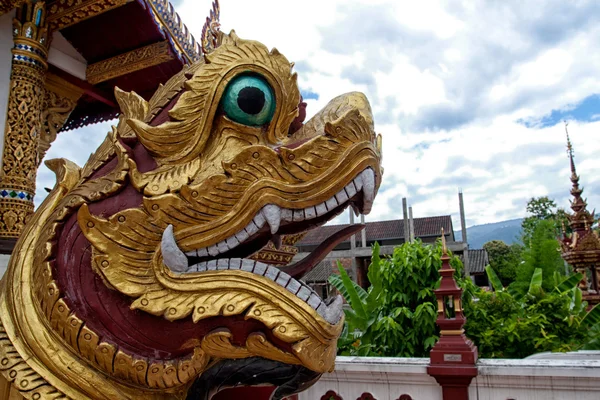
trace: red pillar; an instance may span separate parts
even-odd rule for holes
[[[441,280],[439,289],[435,290],[438,306],[438,317],[436,322],[440,328],[440,338],[430,353],[430,364],[427,372],[442,386],[443,400],[469,400],[468,390],[471,382],[478,372],[476,365],[478,354],[476,346],[465,336],[463,327],[466,321],[463,313],[461,300],[462,290],[457,286],[453,276],[455,270],[449,265],[450,258],[447,251],[444,234],[442,229],[442,239],[443,247],[442,266],[440,270]]]

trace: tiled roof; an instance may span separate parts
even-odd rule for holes
[[[331,261],[324,260],[319,263],[310,271],[301,278],[304,282],[309,283],[313,283],[317,282],[322,283],[328,281],[329,276],[333,274],[333,271]]]
[[[366,223],[366,231],[367,241],[386,240],[404,238],[404,222],[401,218],[396,220],[380,221]],[[414,218],[414,223],[415,237],[439,236],[442,226],[445,232],[449,234],[452,232],[452,221],[450,215],[439,216],[420,218]],[[340,230],[350,225],[348,224],[338,225],[324,226],[311,230],[296,246],[314,245],[319,244]],[[360,241],[360,233],[356,238]]]
[[[485,273],[485,268],[489,263],[489,259],[487,251],[484,249],[472,249],[474,250],[468,249],[469,266],[470,274]],[[462,254],[459,257],[464,264],[464,258]]]

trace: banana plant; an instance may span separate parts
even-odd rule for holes
[[[329,277],[329,283],[337,289],[349,304],[350,309],[345,309],[345,313],[348,326],[348,334],[351,335],[361,334],[367,331],[370,326],[377,321],[378,316],[376,311],[379,306],[382,299],[382,279],[379,265],[380,261],[379,252],[379,245],[375,243],[372,254],[371,265],[368,272],[368,277],[371,285],[367,291],[361,287],[349,277],[344,267],[338,262],[339,275],[333,275]]]

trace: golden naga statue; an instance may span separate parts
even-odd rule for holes
[[[46,162],[57,175],[57,184],[36,212],[16,246],[1,287],[0,308],[0,399],[226,399],[225,393],[246,393],[246,399],[280,399],[304,389],[334,367],[336,342],[343,325],[342,299],[338,296],[327,303],[298,279],[349,233],[329,239],[305,260],[281,268],[248,259],[270,241],[277,246],[281,235],[296,234],[326,223],[350,205],[358,212],[368,213],[381,181],[381,138],[375,135],[370,105],[362,93],[350,93],[337,97],[305,124],[304,109],[292,64],[275,49],[270,51],[262,44],[218,32],[218,46],[201,61],[171,78],[148,102],[136,94],[115,90],[122,113],[119,122],[82,169],[64,158]]]

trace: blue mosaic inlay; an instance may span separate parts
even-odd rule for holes
[[[21,200],[28,201],[33,201],[33,195],[27,192],[19,190],[7,188],[8,189],[2,189],[0,192],[0,198],[5,198]]]

